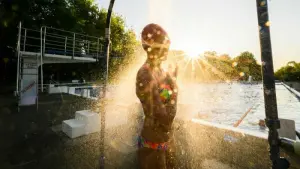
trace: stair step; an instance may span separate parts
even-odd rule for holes
[[[37,74],[32,74],[29,73],[25,74],[21,74],[24,75],[39,75]]]
[[[38,68],[23,68],[21,69],[32,70],[36,70]]]

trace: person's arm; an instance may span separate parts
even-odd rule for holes
[[[164,104],[162,102],[159,94],[158,89],[157,83],[153,79],[151,73],[146,69],[140,69],[137,75],[136,82],[136,94],[140,100],[142,104],[146,106],[148,111],[162,124],[168,124],[169,122]]]
[[[171,67],[169,71],[170,72],[167,72],[166,80],[168,84],[169,84],[171,88],[173,93],[172,92],[170,103],[169,101],[168,106],[172,106],[177,107],[177,102],[178,92],[177,79],[178,69],[178,65],[176,65],[174,70],[170,70],[173,68]]]

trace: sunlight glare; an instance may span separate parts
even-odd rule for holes
[[[200,51],[196,49],[185,49],[184,52],[186,53],[186,57],[193,59],[199,57],[200,53]]]

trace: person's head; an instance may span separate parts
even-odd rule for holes
[[[167,59],[168,51],[169,51],[170,41],[169,37],[167,33],[167,32],[160,26],[156,24],[152,23],[145,26],[142,32],[141,41],[142,39],[142,45],[147,54],[149,60],[158,61],[158,62],[163,61]]]

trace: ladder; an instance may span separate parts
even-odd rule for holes
[[[18,40],[17,45],[17,76],[16,93],[15,91],[17,98],[18,106],[32,105],[36,104],[38,110],[38,89],[39,65],[40,61],[39,59],[40,55],[36,52],[35,57],[29,57],[25,55],[22,51],[25,51],[26,45],[25,47],[26,41],[33,37],[27,36],[27,29],[23,28],[22,27],[21,23],[20,23],[18,28],[19,28]]]

